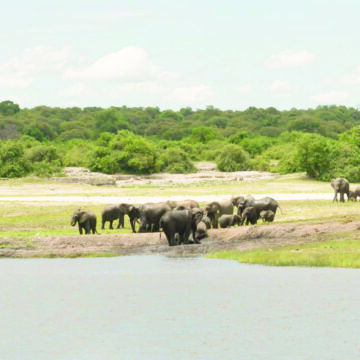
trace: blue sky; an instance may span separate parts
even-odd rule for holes
[[[27,108],[39,105],[58,106],[158,106],[162,109],[178,109],[187,105],[196,109],[212,105],[221,109],[243,110],[250,106],[263,107],[275,106],[279,109],[306,108],[332,104],[360,107],[360,29],[359,24],[360,2],[353,0],[316,0],[290,1],[277,0],[229,1],[177,1],[167,0],[148,1],[80,0],[25,1],[15,0],[0,4],[2,16],[0,58],[0,100],[10,99]]]

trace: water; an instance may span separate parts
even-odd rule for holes
[[[307,359],[357,359],[360,355],[360,343],[358,331],[360,327],[359,305],[360,301],[360,272],[356,270],[318,268],[281,268],[243,265],[229,261],[200,259],[178,259],[154,256],[89,259],[45,259],[23,260],[1,259],[0,264],[0,360],[29,359],[74,360],[123,359],[187,359],[246,359],[256,360]]]

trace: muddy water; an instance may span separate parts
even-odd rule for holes
[[[359,327],[360,278],[358,270],[302,268],[282,268],[242,265],[234,262],[196,258],[184,259],[160,257],[134,257],[91,259],[51,259],[21,260],[1,259],[0,265],[0,360],[29,359],[74,360],[123,359],[207,359],[293,359],[357,359],[360,353]]]

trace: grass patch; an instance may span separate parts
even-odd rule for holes
[[[275,266],[299,266],[322,267],[360,268],[360,241],[354,233],[354,237],[337,240],[324,241],[298,245],[282,247],[264,248],[248,251],[224,251],[208,254],[207,257],[212,258],[234,260],[244,263],[253,264],[259,264]]]

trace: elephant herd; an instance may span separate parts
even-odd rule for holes
[[[165,202],[157,203],[148,203],[138,206],[130,204],[109,205],[104,208],[101,215],[102,221],[102,230],[108,221],[110,229],[113,229],[113,222],[118,220],[117,228],[124,227],[124,218],[126,214],[129,218],[132,230],[135,234],[135,224],[139,223],[138,232],[157,232],[162,230],[165,234],[168,242],[170,246],[193,243],[200,243],[200,240],[208,236],[206,231],[211,228],[224,228],[235,225],[252,224],[256,224],[260,218],[265,222],[272,222],[279,206],[275,199],[268,197],[257,199],[250,195],[246,196],[234,196],[229,199],[218,201],[208,202],[202,209],[197,202],[193,200],[175,201],[170,200]],[[72,226],[78,225],[80,235],[84,230],[85,234],[96,233],[96,216],[92,212],[80,209],[78,209],[73,214],[71,221]],[[192,241],[188,240],[192,234]]]
[[[354,190],[354,191],[350,190],[350,184],[348,180],[344,178],[336,178],[331,180],[331,186],[334,190],[334,196],[333,201],[338,201],[337,195],[340,194],[340,202],[344,202],[345,201],[344,196],[346,193],[348,201],[357,201],[357,198],[360,197],[360,186],[357,186]]]

